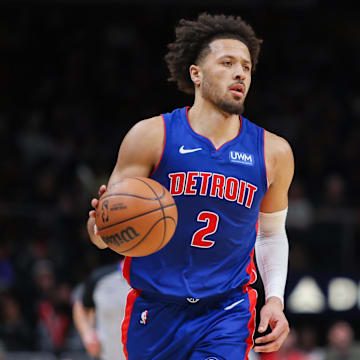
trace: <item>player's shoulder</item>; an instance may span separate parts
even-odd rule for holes
[[[118,264],[107,264],[109,265],[104,265],[100,267],[93,270],[92,271],[82,286],[82,292],[81,297],[83,305],[88,308],[92,308],[96,306],[95,305],[93,295],[95,291],[102,279],[112,273],[119,272],[118,268]]]
[[[175,120],[183,117],[189,107],[180,107],[176,108],[169,112],[160,114],[156,116],[150,117],[139,121],[130,129],[129,133],[135,135],[148,137],[153,136],[163,137],[165,130],[165,123],[169,120]]]
[[[163,117],[160,115],[152,117],[143,119],[139,121],[134,125],[132,129],[134,129],[138,131],[147,131],[159,129],[163,127]]]
[[[294,158],[292,150],[289,142],[282,137],[275,134],[266,130],[265,131],[265,140],[264,149],[266,166],[267,172],[267,176],[269,184],[271,184],[277,179],[285,177],[292,178],[294,171]]]
[[[117,264],[107,264],[109,265],[104,265],[100,267],[93,270],[90,274],[89,278],[90,282],[94,282],[95,283],[99,281],[102,278],[108,275],[108,274],[115,273],[119,271],[118,266]]]
[[[289,160],[293,158],[293,153],[290,145],[288,141],[284,138],[269,131],[265,130],[265,153],[267,153],[272,158],[281,160],[282,159],[287,160],[285,159],[289,159]]]
[[[158,116],[156,116],[138,121],[130,130],[127,136],[132,138],[132,139],[144,141],[146,142],[147,140],[152,141],[162,139],[164,131],[163,126],[163,119],[161,115]]]
[[[186,112],[189,107],[180,107],[172,110],[172,111],[155,116],[151,117],[141,120],[135,124],[131,130],[137,132],[154,133],[160,133],[162,136],[165,127],[165,123],[169,118],[170,120],[175,119],[182,118]]]

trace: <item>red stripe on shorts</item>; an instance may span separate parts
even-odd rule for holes
[[[246,341],[247,345],[247,348],[245,356],[245,360],[248,360],[248,355],[250,351],[250,350],[253,346],[254,342],[253,338],[255,330],[256,320],[255,322],[256,310],[257,296],[257,292],[256,290],[249,287],[248,291],[249,301],[249,310],[251,314],[250,321],[249,319],[248,325],[249,335]]]
[[[257,277],[256,268],[254,262],[254,248],[250,255],[250,260],[246,270],[249,276],[249,281],[244,287],[244,293],[247,292],[249,299],[249,311],[251,314],[248,324],[249,335],[246,340],[247,348],[245,356],[245,360],[248,360],[248,355],[254,343],[253,337],[254,335],[256,322],[255,321],[256,310],[257,296],[257,291],[252,288],[249,285],[255,282]],[[258,221],[256,227],[256,233],[258,230]]]
[[[128,359],[127,345],[128,331],[130,323],[133,307],[136,300],[140,295],[141,291],[132,289],[129,293],[127,297],[126,307],[125,312],[124,321],[123,319],[121,330],[122,328],[122,337],[123,349],[126,359]]]

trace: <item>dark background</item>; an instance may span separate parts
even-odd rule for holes
[[[0,5],[0,150],[1,154],[0,259],[0,295],[3,325],[8,322],[9,314],[14,312],[26,331],[12,332],[5,326],[0,327],[0,338],[8,350],[20,349],[49,350],[57,353],[71,348],[71,318],[71,290],[87,276],[92,269],[115,260],[117,256],[109,250],[101,251],[89,243],[85,227],[90,200],[97,192],[98,186],[106,181],[115,163],[119,146],[126,132],[139,120],[170,111],[174,108],[192,104],[192,98],[179,92],[174,84],[167,82],[168,72],[163,58],[167,50],[166,45],[174,39],[174,27],[181,17],[194,18],[202,11],[240,15],[255,28],[256,34],[264,40],[258,66],[246,104],[245,117],[287,139],[293,148],[296,166],[295,177],[290,193],[288,232],[291,253],[287,294],[291,293],[300,278],[306,275],[316,279],[326,299],[330,280],[339,276],[350,278],[359,284],[360,234],[359,187],[360,179],[359,147],[360,141],[360,93],[359,89],[360,37],[359,14],[350,2],[326,1],[182,1],[76,1],[32,2],[3,1]],[[316,314],[287,312],[291,325],[295,328],[310,324],[318,333],[319,344],[325,345],[327,328],[336,319],[349,319],[359,339],[359,300],[347,311],[335,312],[327,306]],[[63,342],[43,346],[39,302],[49,297],[62,320]]]

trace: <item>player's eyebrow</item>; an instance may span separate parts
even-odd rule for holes
[[[221,56],[220,55],[219,60],[220,60],[224,58],[229,58],[235,60],[239,57],[233,56],[235,55],[226,54]],[[241,61],[244,63],[251,65],[251,61],[241,57]]]

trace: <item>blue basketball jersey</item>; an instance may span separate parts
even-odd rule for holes
[[[264,130],[243,117],[240,117],[241,127],[237,136],[217,149],[209,139],[196,133],[191,127],[187,116],[188,108],[182,108],[163,115],[165,134],[163,154],[160,162],[151,177],[167,188],[174,198],[178,209],[178,223],[174,236],[166,246],[157,253],[145,257],[126,259],[124,273],[133,288],[170,298],[189,298],[198,299],[216,296],[235,290],[255,279],[255,272],[252,258],[255,244],[260,203],[267,189],[266,171],[264,156]]]

